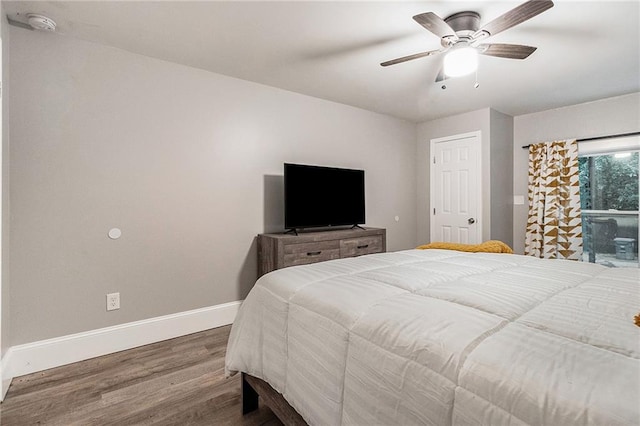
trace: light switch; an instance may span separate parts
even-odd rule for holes
[[[514,205],[524,205],[524,196],[522,195],[514,195],[514,202],[513,200]]]

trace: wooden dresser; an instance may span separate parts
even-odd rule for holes
[[[357,229],[334,230],[315,232],[305,232],[298,235],[288,234],[258,234],[258,277],[276,269],[299,265],[314,263],[322,261],[358,256],[366,254],[378,253],[386,251],[386,229],[370,228]]]

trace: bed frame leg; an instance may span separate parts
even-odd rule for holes
[[[243,415],[258,409],[258,394],[253,388],[246,380],[244,373],[241,373],[242,410]]]

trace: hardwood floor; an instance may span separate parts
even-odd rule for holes
[[[258,410],[245,416],[241,415],[240,374],[225,380],[224,373],[224,359],[230,325],[178,338],[15,378],[4,401],[0,406],[0,422],[1,426],[14,425],[260,425],[279,426],[280,422],[268,408],[263,406]]]

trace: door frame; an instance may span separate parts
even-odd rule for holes
[[[4,351],[2,331],[2,319],[4,314],[2,310],[3,303],[7,303],[2,299],[3,287],[2,277],[4,270],[7,266],[3,265],[2,258],[3,257],[2,248],[5,237],[3,234],[3,210],[5,207],[2,202],[4,197],[4,185],[2,177],[3,173],[3,155],[4,145],[8,142],[3,139],[3,126],[8,126],[8,123],[3,123],[3,104],[5,96],[3,72],[3,49],[7,49],[7,46],[3,46],[2,34],[0,32],[0,402],[2,402],[8,390],[11,381],[6,379],[6,374],[2,371],[5,365],[6,351]],[[2,15],[0,18],[0,30],[6,24],[6,20]],[[4,7],[0,7],[0,11],[4,12]]]
[[[429,192],[429,215],[430,219],[429,234],[429,241],[433,242],[432,238],[435,234],[435,220],[434,207],[436,202],[435,175],[435,169],[433,165],[435,162],[435,148],[437,143],[444,143],[456,140],[465,139],[477,138],[476,161],[477,179],[475,179],[476,184],[474,189],[478,195],[476,207],[477,211],[475,216],[476,220],[476,239],[482,243],[484,223],[482,215],[483,207],[483,194],[482,187],[483,181],[482,158],[482,131],[476,131],[432,139],[430,140],[429,153],[429,169],[430,173]]]
[[[5,375],[3,371],[5,364],[6,351],[3,351],[4,347],[2,343],[2,320],[3,316],[2,307],[3,303],[7,303],[2,298],[3,284],[2,279],[3,271],[7,266],[2,263],[2,244],[4,240],[3,233],[3,211],[4,207],[2,201],[4,193],[2,177],[3,171],[3,151],[6,141],[3,140],[3,125],[7,127],[8,123],[3,123],[3,110],[4,86],[3,72],[2,74],[3,64],[3,49],[7,48],[3,43],[2,35],[0,33],[0,402],[2,402],[8,390],[10,381],[5,382]],[[0,17],[0,30],[6,23],[5,17]],[[0,9],[4,12],[4,8],[2,6]]]

